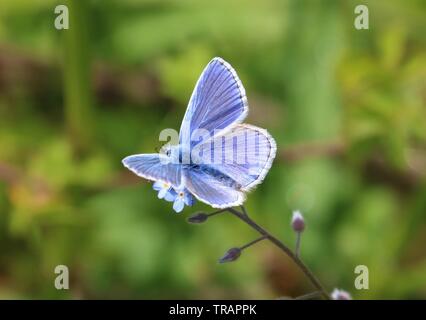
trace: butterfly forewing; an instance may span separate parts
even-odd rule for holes
[[[178,188],[181,184],[181,174],[182,166],[179,164],[170,163],[166,156],[161,154],[139,154],[133,155],[127,157],[122,160],[123,164],[130,170],[139,176],[152,181],[155,181],[159,180],[170,183],[173,187]]]
[[[214,58],[207,66],[204,70],[197,83],[192,94],[188,107],[183,120],[180,132],[180,143],[185,149],[190,149],[195,145],[201,142],[200,139],[191,139],[196,132],[200,129],[208,133],[209,138],[221,131],[229,129],[233,125],[244,120],[248,111],[247,101],[244,88],[235,71],[227,62],[220,58]]]

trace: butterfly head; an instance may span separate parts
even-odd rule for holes
[[[189,152],[185,152],[181,145],[167,145],[163,146],[160,153],[161,153],[165,155],[169,158],[170,163],[179,164],[185,164],[190,163],[191,156],[190,158]]]
[[[179,146],[176,146],[167,144],[161,148],[159,153],[160,153],[168,157],[170,162],[173,163],[179,163]]]

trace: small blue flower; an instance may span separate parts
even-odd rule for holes
[[[173,202],[173,209],[178,213],[182,211],[185,205],[192,206],[194,202],[193,196],[185,189],[175,190],[170,183],[162,181],[156,181],[153,185],[154,190],[158,191],[158,199],[164,199],[169,202]]]
[[[158,196],[159,200],[164,198],[166,201],[171,202],[175,201],[177,194],[170,184],[166,182],[160,181],[156,181],[153,185],[153,189],[157,191],[158,191]]]
[[[176,197],[174,201],[173,207],[174,211],[178,213],[182,211],[185,205],[190,206],[192,206],[194,202],[194,198],[193,197],[190,193],[185,190],[178,190],[180,191],[176,191]]]

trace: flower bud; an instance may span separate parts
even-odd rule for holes
[[[305,228],[305,224],[304,219],[299,210],[295,211],[294,210],[292,218],[291,225],[294,231],[299,232],[303,232]]]
[[[187,219],[187,222],[194,224],[199,224],[204,222],[208,219],[209,215],[203,212],[198,212],[191,216]]]
[[[219,259],[219,263],[223,263],[230,262],[237,260],[241,254],[241,249],[237,248],[231,248],[225,253],[223,257]]]
[[[337,289],[338,288],[334,289],[332,293],[331,294],[332,299],[335,300],[352,300],[352,299],[351,295],[347,292],[343,290]]]

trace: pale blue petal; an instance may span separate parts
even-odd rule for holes
[[[168,188],[163,188],[159,191],[158,196],[158,198],[161,199],[165,197],[168,191]]]
[[[188,206],[192,206],[194,202],[194,199],[192,195],[187,191],[186,190],[184,197],[184,203]]]
[[[179,213],[183,210],[184,206],[184,201],[180,198],[176,198],[175,202],[174,200],[173,208],[175,211],[175,212]]]
[[[171,202],[175,201],[175,200],[177,196],[176,192],[172,189],[170,189],[166,194],[164,198],[166,201]]]
[[[159,181],[156,181],[153,185],[153,189],[157,191],[160,191],[163,187],[163,182]]]

